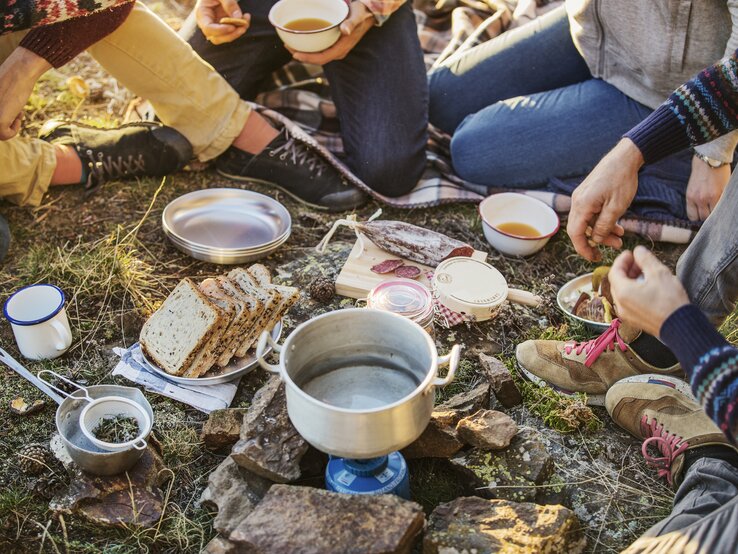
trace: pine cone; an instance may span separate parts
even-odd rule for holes
[[[53,474],[51,475],[43,475],[37,479],[33,487],[33,493],[49,501],[64,484],[64,483],[57,475]]]
[[[310,298],[318,302],[325,304],[329,303],[333,298],[335,294],[335,284],[331,278],[324,276],[316,278],[309,286],[308,291]]]
[[[44,472],[48,467],[48,462],[50,458],[50,452],[45,446],[39,443],[32,443],[21,447],[17,453],[19,466],[22,472],[29,475],[38,475]]]

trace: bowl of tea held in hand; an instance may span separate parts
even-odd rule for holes
[[[342,0],[280,0],[271,9],[269,13],[269,20],[286,46],[292,50],[309,53],[323,51],[333,45],[341,36],[340,25],[347,17],[349,13],[348,4]]]
[[[489,196],[479,204],[479,211],[483,224],[483,231],[488,243],[501,253],[510,256],[528,256],[542,249],[553,235],[557,232],[560,226],[560,221],[556,212],[543,202],[535,198],[526,195],[515,193],[500,193]]]

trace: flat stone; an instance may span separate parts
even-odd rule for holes
[[[350,552],[354,554],[378,554],[409,553],[415,538],[422,531],[425,519],[421,506],[394,495],[346,495],[313,488],[284,485],[274,485],[260,503],[229,537],[244,552],[323,554],[327,552]]]
[[[65,469],[70,470],[74,463],[65,446],[61,436],[58,432],[55,432],[50,440],[49,448],[55,458],[61,462]]]
[[[522,396],[509,371],[505,364],[496,358],[480,352],[479,356],[480,366],[488,381],[492,391],[497,399],[504,407],[509,408],[513,407],[522,403]]]
[[[17,397],[10,402],[10,411],[14,414],[22,416],[27,416],[41,411],[46,406],[46,402],[42,400],[36,400],[29,404],[23,397]]]
[[[239,408],[231,409],[216,410],[210,413],[208,419],[203,426],[201,437],[206,446],[212,449],[218,449],[232,445],[238,441],[245,414],[247,410]]]
[[[456,429],[460,438],[467,443],[484,450],[501,450],[508,447],[513,437],[517,434],[518,428],[514,420],[502,412],[491,410],[482,410],[458,422]]]
[[[211,473],[208,479],[208,485],[201,495],[200,502],[217,508],[218,512],[213,523],[215,530],[227,537],[253,509],[261,500],[273,483],[241,467],[229,456]]]
[[[479,496],[487,498],[498,498],[516,501],[533,501],[536,497],[536,485],[541,485],[552,475],[554,468],[553,460],[537,431],[528,428],[520,431],[506,450],[496,452],[483,450],[476,448],[459,454],[450,460],[452,465],[470,484]]]
[[[405,459],[428,458],[449,458],[459,451],[465,445],[459,438],[455,427],[460,418],[459,414],[454,411],[433,411],[428,425],[419,438],[401,451]]]
[[[225,538],[216,535],[205,547],[200,554],[238,554],[238,549],[236,545]]]
[[[236,463],[258,475],[275,482],[285,483],[298,479],[300,475],[300,460],[308,449],[308,443],[300,436],[288,417],[284,386],[278,376],[273,376],[256,394],[244,418],[239,440],[233,447],[231,456]]]
[[[482,383],[471,390],[456,394],[448,400],[436,406],[435,410],[440,412],[447,411],[454,411],[459,417],[459,419],[472,415],[481,409],[485,409],[489,408],[490,396],[490,387],[488,383]],[[456,425],[458,421],[452,424]]]
[[[571,510],[559,505],[544,506],[532,503],[518,503],[502,500],[488,500],[477,497],[463,497],[438,506],[430,515],[423,543],[423,554],[498,553],[518,553],[581,554],[586,545],[579,522]]]
[[[163,494],[159,487],[169,478],[159,451],[153,446],[153,442],[150,438],[149,445],[136,465],[127,472],[114,476],[94,476],[83,472],[74,466],[70,466],[70,484],[67,491],[54,498],[50,504],[51,511],[59,513],[79,515],[95,523],[114,526],[132,526],[151,527],[161,518],[163,506]]]

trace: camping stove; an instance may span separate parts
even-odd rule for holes
[[[395,451],[387,455],[366,459],[356,459],[331,456],[326,469],[325,477],[327,489],[336,492],[348,494],[395,494],[403,498],[410,500],[409,474],[407,464],[400,452]]]

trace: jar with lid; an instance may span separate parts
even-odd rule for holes
[[[429,289],[422,284],[408,279],[394,279],[381,283],[371,290],[367,298],[367,307],[391,312],[401,315],[417,323],[435,340],[436,336],[434,324],[435,310],[432,295]]]

